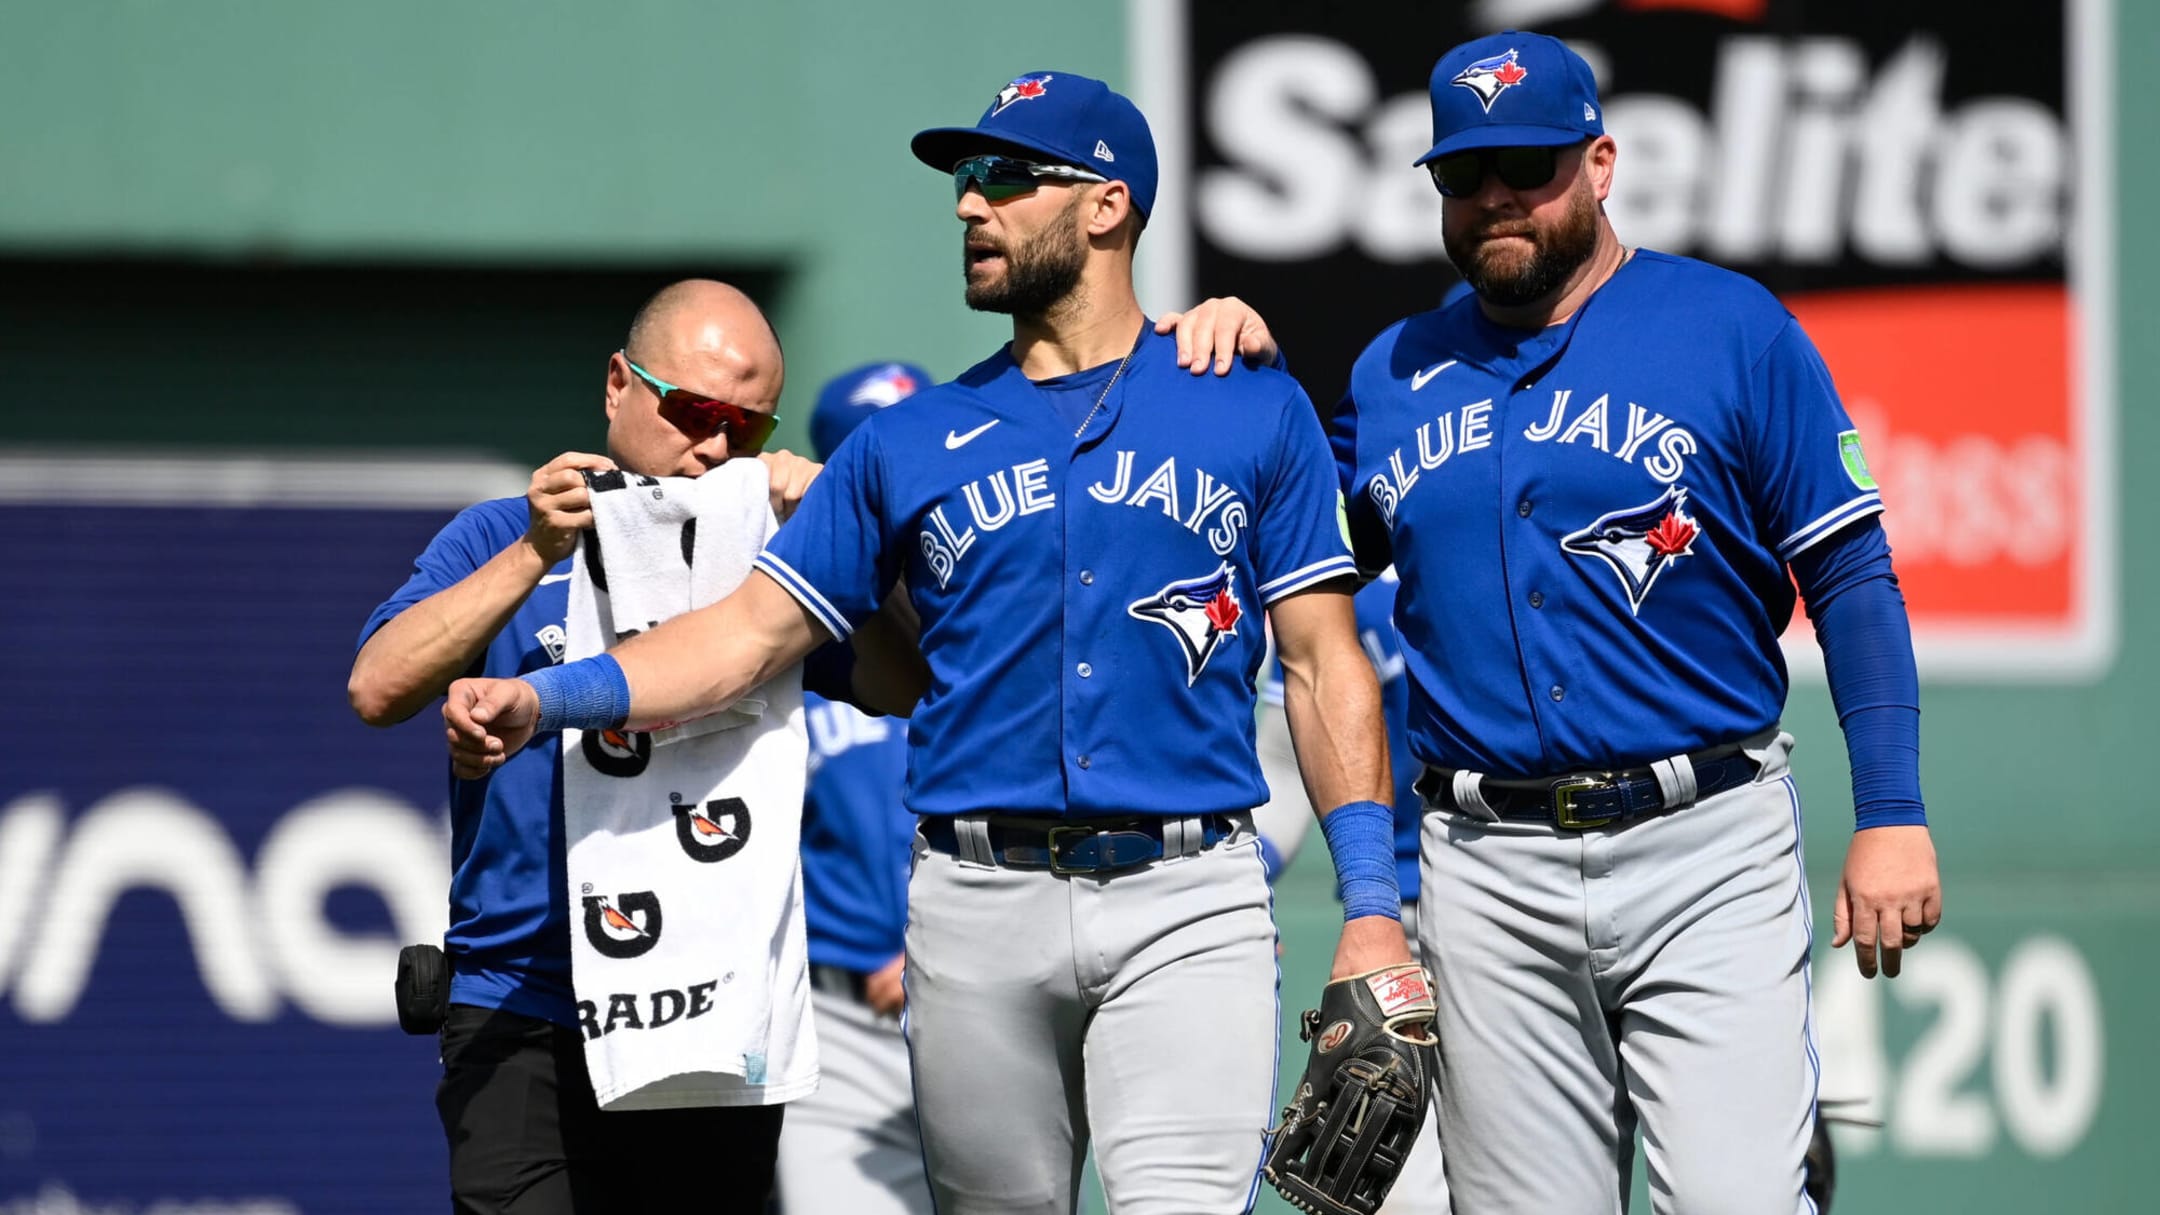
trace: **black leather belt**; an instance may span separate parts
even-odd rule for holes
[[[864,1004],[868,1003],[866,989],[868,975],[851,969],[829,964],[812,963],[809,967],[810,984],[815,991]]]
[[[1551,777],[1521,780],[1481,777],[1478,789],[1487,806],[1502,820],[1550,823],[1565,830],[1584,830],[1640,819],[1681,807],[1667,804],[1658,778],[1648,766],[1611,771],[1577,772]],[[1688,755],[1694,771],[1697,801],[1751,782],[1761,766],[1745,752],[1746,743],[1732,743]],[[1414,786],[1426,805],[1476,815],[1478,811],[1460,804],[1453,791],[1456,770],[1427,766]]]
[[[1164,856],[1163,817],[1136,816],[1127,818],[1065,820],[1043,819],[991,819],[986,823],[993,860],[1004,867],[1046,869],[1059,874],[1112,872],[1140,866]],[[918,829],[930,848],[952,855],[962,856],[953,819],[948,816],[922,818]],[[1237,822],[1227,815],[1202,815],[1201,850],[1236,832]]]

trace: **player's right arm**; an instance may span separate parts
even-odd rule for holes
[[[882,459],[872,418],[840,449],[808,488],[788,524],[775,533],[744,582],[719,602],[674,617],[603,654],[509,680],[459,680],[451,686],[443,709],[454,772],[472,780],[497,767],[539,731],[571,727],[643,730],[720,711],[827,640],[845,640],[881,608],[882,591],[898,579],[881,514]]]
[[[527,492],[528,531],[460,581],[400,611],[377,630],[360,648],[348,681],[348,701],[366,724],[387,727],[408,719],[445,691],[452,681],[467,672],[552,567],[575,550],[579,533],[593,524],[589,496],[581,470],[611,470],[615,465],[606,456],[568,451],[534,472]]]
[[[737,589],[716,603],[679,615],[629,639],[606,654],[512,679],[459,679],[450,685],[443,710],[453,769],[460,779],[478,779],[502,764],[541,730],[574,726],[642,731],[719,712],[796,662],[830,637],[815,618],[766,573],[755,569]],[[542,685],[567,689],[569,718],[544,720]],[[595,698],[613,697],[615,707],[591,718]]]

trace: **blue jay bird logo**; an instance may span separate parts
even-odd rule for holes
[[[1019,101],[1038,99],[1047,93],[1047,84],[1055,78],[1049,74],[1017,78],[998,91],[992,110],[986,117],[994,116]]]
[[[1468,89],[1478,97],[1485,112],[1489,114],[1496,99],[1508,89],[1521,84],[1529,73],[1517,61],[1518,52],[1512,48],[1504,53],[1473,62],[1454,77],[1450,84]]]
[[[1224,638],[1237,636],[1236,626],[1243,613],[1234,589],[1234,568],[1226,562],[1210,575],[1172,582],[1154,595],[1131,603],[1127,610],[1132,617],[1161,624],[1177,638],[1188,665],[1188,688],[1192,685]]]
[[[1620,579],[1633,613],[1637,613],[1657,578],[1681,558],[1693,555],[1693,546],[1702,534],[1699,525],[1685,510],[1689,490],[1671,486],[1658,498],[1641,506],[1608,513],[1588,526],[1562,538],[1561,547],[1572,554],[1603,560]]]

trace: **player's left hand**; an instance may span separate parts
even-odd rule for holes
[[[1863,977],[1873,978],[1879,969],[1888,978],[1900,975],[1902,953],[1939,924],[1941,917],[1941,889],[1935,852],[1926,826],[1870,827],[1855,833],[1847,856],[1835,903],[1833,948],[1853,942],[1856,962]]]
[[[1212,364],[1215,375],[1227,375],[1235,357],[1243,357],[1264,364],[1273,363],[1280,350],[1266,323],[1252,307],[1234,296],[1208,299],[1186,312],[1168,312],[1156,321],[1155,332],[1160,335],[1175,331],[1178,350],[1178,365],[1199,376]]]
[[[898,1016],[905,1006],[904,971],[905,958],[902,954],[866,977],[864,992],[865,998],[873,1011],[882,1016]]]
[[[539,697],[532,685],[521,679],[461,679],[452,683],[447,692],[443,712],[454,774],[460,779],[479,779],[501,765],[531,739],[539,717]]]
[[[793,514],[807,488],[822,470],[821,464],[787,451],[759,452],[757,458],[767,466],[770,480],[770,502],[775,515],[783,522]]]
[[[1370,915],[1346,921],[1342,930],[1330,975],[1331,982],[1356,974],[1362,974],[1389,967],[1411,964],[1413,960],[1401,922],[1384,916]]]

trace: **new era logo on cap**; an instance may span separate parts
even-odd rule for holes
[[[1095,158],[1108,162],[1114,162],[1116,158],[1104,141],[1098,140],[1095,145],[1094,154]]]

